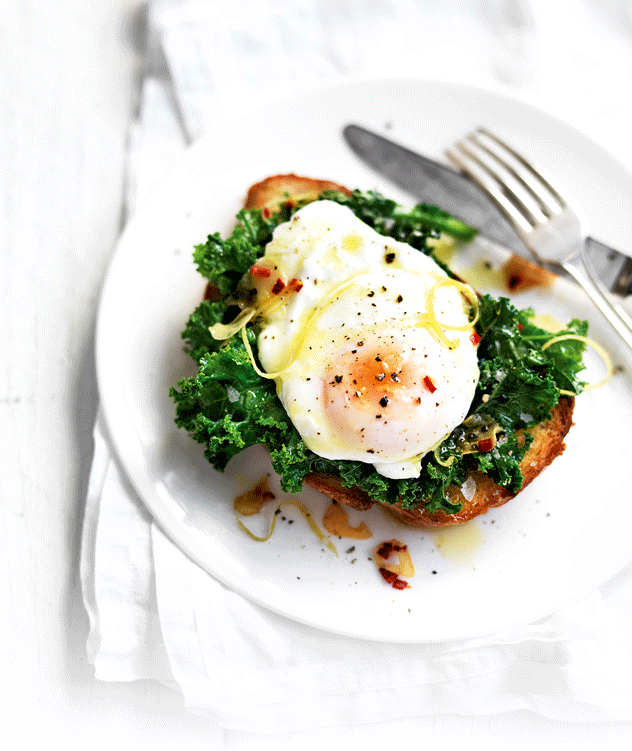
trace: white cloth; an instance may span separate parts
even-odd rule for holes
[[[190,711],[209,716],[224,728],[277,733],[328,726],[346,726],[445,713],[484,714],[527,708],[548,717],[569,721],[632,720],[632,654],[623,635],[631,622],[625,606],[632,590],[632,567],[586,599],[545,620],[489,637],[445,644],[406,646],[367,642],[329,634],[286,620],[230,591],[194,564],[157,528],[118,464],[101,417],[95,425],[95,452],[86,503],[81,564],[83,595],[91,626],[87,649],[98,679],[120,682],[152,677],[180,690]],[[475,2],[463,11],[462,4],[445,0],[420,4],[403,0],[375,4],[368,0],[329,3],[310,0],[234,3],[159,0],[150,8],[148,61],[138,122],[133,126],[129,165],[128,209],[143,198],[183,150],[185,142],[196,140],[212,123],[225,122],[263,100],[299,89],[305,82],[328,81],[351,72],[439,73],[432,61],[443,51],[442,74],[461,72],[467,59],[468,74],[483,83],[494,75],[520,82],[533,78],[530,38],[539,28],[526,2],[482,3],[498,19],[491,29]],[[513,40],[512,56],[502,61],[478,47],[495,34]],[[424,45],[418,44],[419,30],[436,27],[451,34],[449,55],[434,35],[422,34]]]

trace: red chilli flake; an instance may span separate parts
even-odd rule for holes
[[[261,266],[253,265],[250,269],[250,275],[256,277],[268,277],[272,274],[272,269]]]
[[[475,347],[480,341],[481,337],[477,332],[473,332],[470,336],[470,340]]]
[[[406,545],[393,545],[393,543],[389,541],[385,541],[377,551],[377,555],[387,560],[392,552],[397,552],[408,549]]]
[[[297,278],[292,278],[288,284],[288,289],[295,292],[299,292],[302,288],[303,284],[302,280]]]
[[[398,578],[393,582],[392,583],[392,587],[398,590],[402,590],[406,588],[410,588],[410,586],[405,580]]]
[[[385,568],[381,567],[379,571],[387,583],[392,585],[397,579],[397,575],[393,572],[389,571]]]
[[[493,442],[491,438],[486,438],[488,439],[483,439],[478,442],[478,448],[479,452],[488,452],[492,450],[493,446]]]
[[[265,207],[262,211],[262,214],[264,218],[269,218],[271,214],[271,212],[269,208]]]
[[[285,281],[281,278],[279,276],[275,282],[271,290],[272,293],[277,295],[284,289],[286,285]]]
[[[436,387],[430,377],[426,375],[423,380],[424,384],[428,390],[432,393],[436,392]]]
[[[384,568],[379,568],[380,573],[387,583],[391,585],[394,589],[402,590],[411,586],[404,580],[400,578],[394,573]]]
[[[518,323],[518,330],[521,331],[522,331],[524,327],[522,323]]]
[[[378,570],[387,583],[396,589],[401,590],[411,587],[404,579],[399,578],[397,574],[383,567],[379,567]],[[380,546],[376,552],[376,554],[385,560],[389,558],[392,553],[402,551],[407,549],[407,545],[395,545],[390,541],[386,541]]]

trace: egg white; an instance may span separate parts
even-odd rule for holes
[[[260,265],[270,270],[271,279],[300,280],[300,290],[275,298],[267,293],[267,304],[262,305],[261,328],[258,338],[259,357],[265,372],[276,374],[277,394],[309,449],[326,458],[369,462],[384,476],[396,478],[418,477],[422,456],[442,441],[467,416],[479,377],[476,348],[469,337],[468,310],[460,293],[453,285],[436,286],[449,277],[432,259],[409,246],[378,234],[346,208],[332,201],[316,201],[299,210],[290,221],[277,227]],[[461,330],[446,329],[442,338],[425,323],[430,291],[434,289],[433,312],[440,324],[465,328]]]

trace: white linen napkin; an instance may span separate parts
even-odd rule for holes
[[[117,461],[101,415],[94,429],[95,451],[86,503],[81,560],[81,583],[91,626],[87,648],[97,678],[111,682],[154,678],[180,690],[190,711],[210,716],[222,727],[260,733],[298,731],[319,727],[355,725],[445,713],[484,714],[527,708],[550,718],[572,721],[632,720],[632,655],[622,631],[631,621],[624,606],[632,589],[632,567],[600,591],[547,619],[489,637],[443,644],[406,646],[362,641],[322,632],[288,620],[246,600],[217,582],[189,559],[155,525]],[[138,121],[132,132],[129,167],[128,207],[131,211],[182,152],[186,142],[195,140],[212,124],[225,121],[259,101],[296,90],[305,82],[334,80],[343,73],[371,72],[369,51],[394,56],[408,27],[427,21],[413,2],[387,2],[380,5],[379,32],[369,12],[377,7],[369,1],[328,3],[306,0],[243,3],[161,2],[153,4],[149,18],[148,64]],[[457,15],[452,33],[471,51],[473,12]],[[426,11],[437,18],[448,3],[436,2]],[[410,57],[397,56],[398,66],[412,62]]]

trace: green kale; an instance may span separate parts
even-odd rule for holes
[[[241,277],[263,252],[264,247],[271,239],[274,228],[281,222],[286,220],[287,212],[280,212],[266,216],[258,209],[243,209],[237,215],[238,222],[229,238],[224,240],[216,233],[208,236],[206,243],[195,246],[193,257],[199,271],[217,289],[222,298],[233,291]]]
[[[449,485],[460,486],[470,472],[479,468],[497,483],[515,493],[523,482],[519,465],[531,442],[529,434],[519,439],[515,431],[532,427],[550,415],[562,392],[577,395],[584,384],[578,379],[584,343],[576,340],[559,341],[542,351],[542,346],[561,334],[586,335],[587,324],[574,319],[564,331],[553,334],[533,325],[531,309],[519,311],[505,298],[481,297],[476,330],[480,336],[478,347],[480,378],[471,411],[498,425],[500,438],[490,451],[463,451],[461,425],[422,460],[419,478],[396,480],[381,476],[369,463],[324,459],[308,449],[276,395],[275,383],[257,374],[239,336],[219,342],[210,335],[209,326],[230,320],[236,312],[229,299],[240,279],[263,253],[275,227],[287,219],[304,204],[287,204],[276,213],[247,210],[238,213],[238,223],[229,239],[223,240],[216,234],[195,248],[194,257],[200,271],[221,294],[222,300],[202,302],[190,317],[183,334],[192,357],[200,364],[196,377],[182,380],[170,393],[176,405],[176,423],[205,446],[204,456],[221,472],[233,456],[250,445],[261,444],[269,448],[272,464],[286,492],[299,492],[310,471],[336,475],[345,487],[358,487],[383,505],[399,502],[407,509],[423,503],[430,512],[458,513],[461,504],[452,504],[446,492]],[[329,191],[320,196],[348,206],[361,220],[382,234],[407,243],[428,254],[427,239],[445,231],[460,239],[470,239],[476,232],[441,210],[421,203],[408,212],[378,193],[354,191],[351,196]],[[249,327],[246,334],[256,359],[257,351],[255,332]]]
[[[477,235],[477,230],[451,215],[447,212],[434,206],[424,203],[420,203],[414,207],[409,215],[412,222],[417,221],[464,242],[472,240]]]
[[[275,445],[282,443],[284,435],[295,430],[277,396],[274,382],[258,375],[252,366],[250,359],[240,338],[234,337],[217,350],[201,357],[199,371],[195,377],[183,380],[169,392],[176,405],[176,424],[190,432],[193,438],[206,446],[205,456],[216,469],[223,470],[230,459],[245,448],[256,444]],[[250,341],[254,341],[254,334],[249,332]]]
[[[327,198],[348,207],[358,218],[381,234],[406,243],[419,250],[429,253],[426,241],[429,237],[437,238],[442,231],[462,241],[471,240],[477,234],[477,230],[467,225],[439,208],[422,203],[415,206],[409,211],[405,211],[394,201],[386,198],[377,192],[371,191],[364,193],[355,189],[351,196],[333,191],[328,191],[322,194],[321,198]]]
[[[560,389],[571,392],[576,395],[581,392],[586,383],[579,379],[578,375],[584,368],[582,357],[586,344],[580,340],[569,339],[555,342],[542,351],[541,347],[548,342],[561,336],[569,334],[585,337],[588,331],[588,322],[572,319],[565,329],[552,333],[543,330],[534,325],[530,320],[533,315],[532,310],[521,312],[522,329],[521,334],[523,339],[539,350],[546,363],[547,372],[551,374]]]
[[[182,338],[187,342],[187,349],[192,358],[199,363],[202,357],[207,354],[218,350],[222,342],[213,338],[210,332],[210,327],[219,322],[223,321],[227,313],[227,306],[224,300],[216,301],[204,300],[191,315],[182,334]]]
[[[478,346],[479,364],[481,375],[473,406],[474,411],[493,413],[498,423],[509,430],[509,426],[529,427],[548,417],[562,391],[578,395],[585,384],[577,376],[583,368],[582,357],[585,346],[584,342],[576,340],[556,341],[543,351],[542,345],[566,334],[586,336],[588,323],[573,319],[565,329],[553,334],[532,324],[533,313],[531,309],[517,310],[507,298],[495,299],[486,294],[479,301],[479,320],[476,327],[481,339]],[[488,394],[489,401],[482,403],[483,394]]]
[[[520,439],[516,433],[510,433],[501,438],[491,451],[478,454],[477,459],[478,469],[492,478],[497,484],[507,488],[513,493],[517,492],[521,487],[523,479],[519,464],[520,461],[530,446],[533,440],[532,436],[526,432]]]
[[[508,361],[501,358],[495,358],[490,361],[483,361],[479,363],[481,374],[477,390],[477,397],[487,396],[487,401],[483,402],[475,398],[476,405],[472,411],[490,416],[506,432],[517,429],[531,427],[549,417],[553,408],[559,400],[560,390],[550,375],[540,375],[532,370],[528,364],[517,364],[512,367],[508,365]]]

